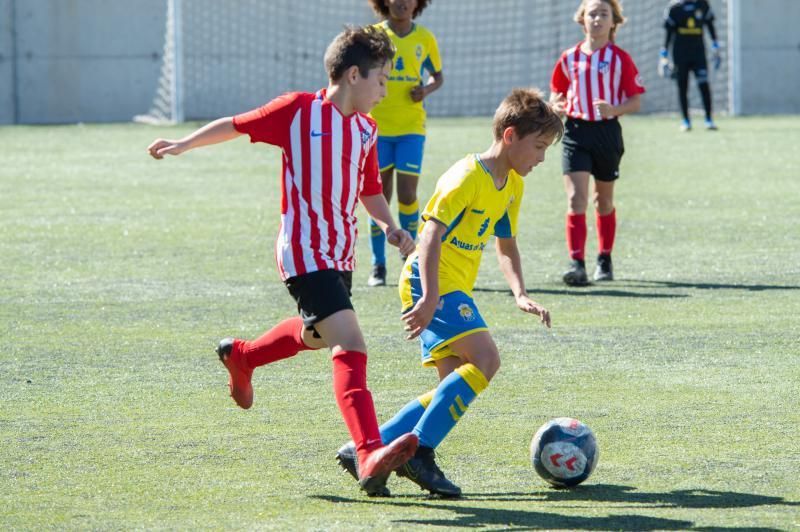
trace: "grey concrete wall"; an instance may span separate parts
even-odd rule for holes
[[[13,37],[12,4],[11,0],[0,0],[0,125],[5,124],[11,124],[15,122],[14,87],[13,48]]]
[[[800,0],[740,0],[739,22],[741,30],[738,34],[740,55],[740,88],[739,101],[741,114],[800,113],[800,36],[797,26],[800,21]]]
[[[125,121],[149,107],[157,83],[163,43],[166,11],[165,0],[110,1],[106,0],[16,0],[17,70],[18,115],[20,123],[58,123],[84,121]]]

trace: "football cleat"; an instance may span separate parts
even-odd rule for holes
[[[410,460],[396,471],[398,476],[407,478],[418,485],[421,489],[429,491],[432,494],[447,498],[456,498],[461,496],[462,492],[461,488],[456,485],[446,478],[444,474],[435,462],[435,453],[433,448],[421,446]]]
[[[565,271],[562,278],[564,283],[570,286],[576,286],[580,287],[589,285],[589,283],[584,260],[580,259],[575,259],[571,261],[570,266],[566,272]]]
[[[367,285],[371,287],[386,286],[386,269],[385,265],[380,264],[378,265],[374,265],[370,276]]]
[[[414,455],[418,445],[418,437],[412,433],[406,433],[388,444],[372,451],[359,467],[359,483],[362,489],[370,496],[377,496],[383,493],[386,486],[386,482],[392,471],[402,466]]]
[[[714,120],[707,119],[709,120],[705,120],[705,126],[706,130],[713,131],[717,131],[718,129],[717,125],[712,121]]]
[[[599,254],[597,260],[597,264],[593,279],[596,281],[613,281],[613,268],[610,254]]]
[[[692,130],[692,126],[690,121],[688,120],[683,120],[681,123],[680,130],[683,132],[688,132]]]
[[[229,384],[230,394],[239,407],[245,409],[249,409],[253,403],[253,390],[251,382],[253,369],[246,366],[239,351],[234,349],[234,344],[235,340],[232,338],[226,338],[221,340],[216,350],[221,362],[225,365],[229,373]]]
[[[347,472],[357,481],[359,481],[358,472],[358,462],[356,450],[354,442],[350,441],[342,446],[336,453],[336,458],[340,466]],[[388,497],[391,496],[390,491],[385,485],[382,490],[370,496]]]

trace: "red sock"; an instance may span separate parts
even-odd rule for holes
[[[300,351],[311,349],[302,341],[302,331],[304,326],[300,316],[284,320],[255,340],[245,341],[236,340],[234,346],[242,354],[244,362],[250,369],[294,356]]]
[[[365,353],[354,351],[340,351],[333,355],[333,377],[334,391],[337,403],[354,442],[356,446],[359,462],[363,464],[369,452],[382,446],[379,428],[371,394],[367,387],[366,380],[366,371],[367,357]]]
[[[568,213],[566,217],[566,238],[568,250],[571,258],[577,260],[583,260],[585,244],[587,236],[586,215],[582,214]]]
[[[610,255],[612,251],[614,243],[616,227],[616,212],[614,208],[609,214],[601,215],[596,211],[596,223],[598,239],[599,254]]]

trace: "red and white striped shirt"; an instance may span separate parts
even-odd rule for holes
[[[638,70],[629,54],[611,42],[605,46],[586,55],[581,49],[581,43],[564,51],[555,66],[551,78],[551,92],[566,95],[566,112],[567,116],[588,121],[599,121],[603,120],[593,103],[598,98],[612,105],[619,105],[632,96],[646,92],[638,72]]]
[[[355,266],[355,245],[357,234],[356,202],[361,195],[374,195],[382,192],[376,149],[377,127],[372,119],[360,113],[345,116],[326,98],[324,89],[315,93],[288,93],[255,110],[235,116],[233,122],[236,131],[250,135],[251,142],[265,142],[282,148],[281,223],[275,249],[277,263],[282,280],[320,270],[353,271]]]

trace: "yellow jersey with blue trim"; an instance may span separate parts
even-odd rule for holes
[[[439,268],[439,290],[441,295],[456,291],[462,291],[471,295],[478,273],[483,251],[492,235],[501,238],[516,237],[520,207],[524,189],[524,179],[512,169],[509,173],[505,185],[498,189],[492,176],[477,154],[470,154],[455,164],[439,179],[434,193],[420,216],[428,224],[433,217],[447,227],[443,237]]]
[[[374,25],[387,33],[396,49],[393,67],[388,80],[387,95],[372,111],[371,116],[378,122],[379,136],[396,136],[412,134],[425,135],[426,112],[423,101],[414,102],[411,97],[411,89],[424,83],[423,77],[426,70],[431,75],[441,71],[442,67],[437,42],[432,32],[417,24],[413,25],[409,33],[401,37],[390,28],[387,20]]]

